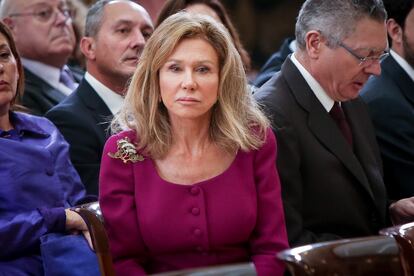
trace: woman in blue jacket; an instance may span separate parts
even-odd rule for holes
[[[43,275],[43,265],[40,253],[40,238],[49,233],[71,231],[82,231],[88,236],[86,225],[80,216],[69,208],[85,198],[85,191],[75,170],[70,162],[68,150],[68,145],[53,124],[45,118],[30,115],[16,111],[18,107],[17,102],[22,95],[24,82],[22,65],[16,49],[15,43],[10,32],[4,24],[0,23],[0,194],[0,274],[5,275]]]

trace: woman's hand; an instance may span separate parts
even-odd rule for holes
[[[93,245],[91,239],[91,237],[86,224],[82,217],[77,213],[69,209],[65,209],[66,219],[66,230],[70,231],[73,234],[79,234],[81,231],[88,243],[91,249],[94,250]]]

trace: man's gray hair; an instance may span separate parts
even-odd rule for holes
[[[306,34],[312,30],[319,31],[327,40],[327,45],[331,47],[337,47],[340,42],[351,34],[355,29],[357,22],[363,18],[367,18],[375,20],[379,22],[384,22],[387,18],[387,14],[383,4],[382,0],[307,0],[302,6],[297,19],[295,32],[296,36],[296,42],[298,47],[303,50],[306,48]]]
[[[3,19],[9,16],[9,14],[13,13],[16,8],[15,1],[11,0],[1,0],[0,3],[0,19]]]
[[[101,28],[105,5],[114,0],[99,0],[89,8],[86,18],[85,27],[85,33],[84,31],[85,36],[90,37],[95,37]]]

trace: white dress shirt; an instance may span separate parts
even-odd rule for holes
[[[296,58],[294,52],[291,56],[291,60],[295,66],[296,66],[303,77],[317,98],[323,106],[328,113],[332,108],[334,104],[334,100],[329,96],[319,83],[303,66]]]
[[[90,74],[86,72],[84,77],[85,79],[91,86],[96,92],[99,96],[104,102],[107,106],[113,115],[114,115],[119,112],[123,104],[124,99],[122,96],[110,89],[95,78]]]

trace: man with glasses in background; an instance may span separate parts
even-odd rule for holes
[[[385,0],[384,4],[388,13],[387,28],[391,47],[391,55],[381,63],[382,72],[380,76],[371,77],[361,93],[362,99],[368,104],[370,113],[374,124],[384,166],[384,179],[389,197],[395,200],[406,197],[414,196],[414,0]]]
[[[52,107],[61,101],[76,88],[81,77],[70,70],[66,64],[75,47],[75,37],[71,19],[71,12],[65,0],[2,0],[0,4],[0,17],[10,28],[15,39],[18,50],[21,56],[25,71],[25,91],[22,102],[33,114],[42,115]]]
[[[381,74],[380,60],[389,55],[385,22],[387,15],[381,0],[306,0],[300,11],[296,25],[296,50],[283,64],[281,71],[259,89],[255,96],[270,118],[278,143],[278,151],[277,164],[281,179],[283,201],[290,245],[294,246],[336,239],[378,234],[379,229],[387,225],[387,198],[382,176],[381,160],[369,114],[359,96],[361,89],[371,75]],[[414,199],[396,203],[391,211],[395,218],[413,218],[414,209],[406,208]]]

